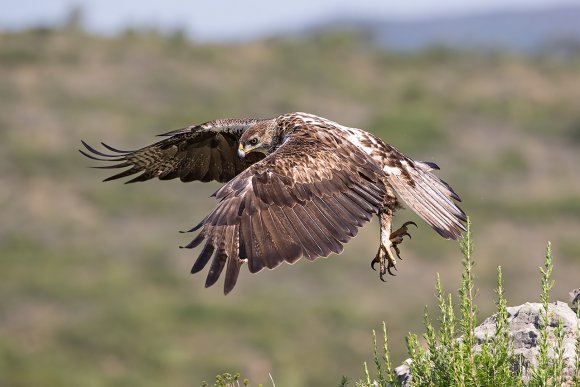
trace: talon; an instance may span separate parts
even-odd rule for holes
[[[405,235],[412,239],[407,226],[413,225],[418,228],[416,223],[412,221],[408,221],[402,224],[402,226],[390,234],[385,235],[385,232],[391,230],[391,226],[390,219],[384,217],[386,213],[380,215],[381,219],[381,243],[376,256],[371,262],[371,269],[376,270],[375,266],[377,262],[380,264],[379,277],[382,282],[387,282],[384,277],[386,273],[392,276],[396,276],[397,267],[396,266],[397,258],[401,260],[401,252],[398,246],[403,242]],[[384,238],[388,235],[388,239]]]
[[[400,252],[399,248],[395,245],[393,245],[393,249],[394,249],[397,256],[401,261],[403,259],[400,256]]]
[[[395,252],[397,257],[401,260],[400,251],[398,245],[402,243],[404,236],[408,236],[410,240],[412,237],[408,231],[408,226],[411,225],[418,227],[416,223],[412,221],[407,221],[399,228],[393,232],[392,232],[390,236],[391,246]]]

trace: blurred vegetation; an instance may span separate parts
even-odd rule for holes
[[[405,356],[404,334],[422,327],[422,306],[431,300],[430,279],[437,270],[445,284],[462,270],[455,243],[443,240],[423,223],[402,248],[403,259],[396,277],[383,284],[368,266],[378,247],[378,226],[373,222],[348,244],[342,256],[283,267],[251,276],[244,269],[235,292],[224,298],[220,286],[204,290],[204,276],[189,276],[193,253],[177,249],[191,236],[176,233],[197,223],[215,203],[208,197],[219,185],[157,181],[133,185],[99,183],[107,174],[86,167],[92,164],[77,153],[81,138],[95,145],[102,140],[121,148],[138,148],[154,140],[154,134],[220,117],[273,116],[292,111],[308,111],[351,126],[369,129],[413,158],[438,162],[441,176],[452,184],[464,200],[463,207],[474,221],[479,243],[480,313],[491,314],[496,266],[503,266],[506,297],[515,305],[529,300],[544,241],[552,240],[556,264],[554,299],[565,299],[580,277],[580,139],[580,51],[563,57],[547,54],[526,57],[505,53],[458,52],[442,48],[404,55],[379,49],[363,37],[349,31],[334,31],[298,38],[281,38],[238,44],[203,44],[190,41],[180,32],[162,34],[154,30],[131,30],[110,39],[89,35],[72,22],[62,28],[0,33],[0,378],[0,384],[14,386],[191,385],[231,370],[248,377],[254,383],[270,384],[270,376],[282,386],[339,385],[340,375],[357,376],[363,361],[370,361],[368,332],[384,319],[390,327],[392,363],[397,365]],[[405,209],[395,219],[396,224],[418,217]]]

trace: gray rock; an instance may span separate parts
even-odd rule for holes
[[[544,309],[540,303],[526,303],[522,305],[507,308],[508,316],[508,326],[510,335],[513,339],[513,350],[518,363],[514,367],[521,368],[524,380],[528,380],[532,373],[533,368],[538,364],[537,358],[539,350],[538,344],[541,321],[540,312]],[[559,320],[563,321],[564,339],[563,343],[565,364],[564,375],[566,386],[572,386],[572,379],[575,369],[575,355],[576,341],[580,339],[580,322],[575,313],[567,304],[559,301],[549,305],[549,314],[548,339],[550,344],[549,356],[554,356],[555,337],[554,332]],[[483,321],[475,330],[475,335],[477,342],[475,349],[477,351],[481,350],[481,344],[495,334],[496,314]],[[410,382],[410,359],[407,359],[403,364],[395,369],[399,383],[404,386],[408,386]],[[574,297],[577,301],[580,296],[577,291]]]
[[[411,363],[411,359],[406,359],[401,366],[395,368],[395,372],[398,383],[403,386],[408,386],[411,379],[410,367]]]
[[[538,343],[540,335],[542,304],[536,303],[526,303],[519,306],[507,308],[509,329],[510,335],[513,339],[513,347],[514,353],[519,360],[524,380],[528,380],[532,371],[538,364],[537,358],[539,350]],[[562,320],[564,331],[564,339],[563,344],[565,365],[564,376],[569,379],[572,377],[575,365],[575,352],[576,340],[580,338],[578,330],[579,324],[576,315],[566,303],[558,301],[549,305],[548,309],[549,313],[548,338],[550,347],[548,351],[549,356],[555,356],[553,348],[555,347],[556,341],[553,330],[558,326],[558,321]],[[488,318],[479,326],[475,330],[475,335],[477,340],[476,351],[481,350],[481,343],[493,335],[495,331],[496,317],[495,315]]]
[[[571,309],[576,313],[580,305],[580,288],[578,288],[573,290],[569,293],[570,297],[570,303]]]

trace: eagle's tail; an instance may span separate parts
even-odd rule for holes
[[[463,223],[467,221],[466,215],[453,200],[460,202],[460,198],[448,184],[430,171],[440,169],[435,163],[410,160],[406,159],[402,164],[402,174],[389,174],[388,180],[406,204],[437,231],[443,237],[449,239],[457,239],[466,228]]]

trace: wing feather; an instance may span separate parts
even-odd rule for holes
[[[362,226],[365,222],[360,222],[359,220],[352,216],[350,212],[338,201],[336,197],[331,197],[325,199],[322,203],[328,207],[330,212],[343,221],[344,225],[348,228],[348,235],[354,237],[358,232],[358,227]],[[317,203],[321,203],[320,198]]]
[[[324,199],[323,201],[321,198],[314,198],[313,201],[320,210],[326,214],[328,214],[327,218],[330,220],[334,220],[340,226],[340,230],[351,238],[357,235],[358,230],[356,221],[352,219],[349,214],[345,212],[344,208],[337,203],[334,197]]]
[[[224,288],[224,292],[228,293],[234,288],[238,278],[239,272],[243,262],[238,256],[239,242],[238,237],[239,227],[238,225],[228,226],[228,242],[226,246],[226,252],[228,259],[225,277]]]
[[[304,223],[305,219],[301,219],[296,213],[295,208],[286,208],[282,211],[294,229],[297,237],[303,245],[306,250],[308,251],[307,258],[311,259],[315,259],[316,257],[323,256],[323,251],[316,241],[315,237]]]
[[[307,209],[303,206],[296,206],[292,209],[296,215],[310,234],[315,243],[317,244],[320,250],[318,256],[325,257],[329,255],[333,250],[333,245],[332,241],[328,238],[320,228],[319,224],[315,220]]]
[[[345,239],[348,240],[348,236],[343,233],[339,234],[337,230],[328,225],[328,221],[317,209],[313,202],[309,201],[303,206],[301,206],[316,226],[317,230],[316,230],[322,240],[325,240],[331,251],[338,254],[343,251],[343,245],[341,239]]]
[[[261,221],[260,215],[261,214],[257,213],[250,217],[251,221],[251,226],[252,240],[251,238],[252,246],[252,257],[260,257],[257,259],[249,259],[248,264],[249,269],[252,274],[258,272],[265,267],[267,257],[266,256],[264,234]]]
[[[279,226],[277,235],[284,239],[284,245],[287,247],[283,250],[286,254],[285,261],[292,264],[295,263],[303,254],[307,259],[311,260],[315,258],[315,256],[311,249],[309,249],[304,239],[299,236],[294,225],[292,223],[283,209],[277,206],[271,206],[267,209],[271,212],[273,220],[277,221]]]
[[[191,273],[196,273],[202,270],[206,266],[214,252],[215,248],[213,244],[209,241],[207,241],[197,259],[194,265],[191,270]]]
[[[257,153],[240,160],[236,155],[239,138],[246,129],[263,120],[253,119],[230,119],[228,120],[217,120],[176,130],[163,134],[164,139],[143,148],[131,151],[120,150],[106,144],[102,143],[103,147],[113,154],[102,152],[81,141],[85,149],[79,150],[81,154],[93,160],[109,162],[121,162],[105,168],[115,168],[130,167],[123,172],[109,177],[104,181],[115,180],[135,174],[140,174],[127,182],[135,182],[149,180],[157,177],[162,180],[167,180],[179,177],[181,181],[187,182],[197,180],[205,182],[215,180],[221,182],[227,182],[251,165],[263,158],[262,154]]]
[[[327,232],[331,234],[334,239],[342,243],[346,243],[350,237],[348,228],[344,227],[344,226],[340,220],[335,218],[328,212],[326,210],[323,205],[319,204],[317,200],[313,200],[309,202],[310,210],[315,215],[319,222],[323,225]]]

